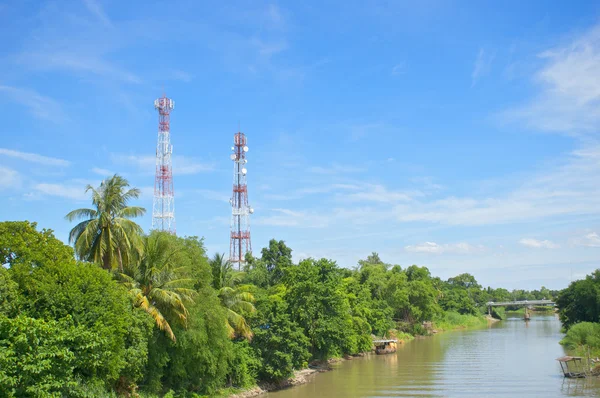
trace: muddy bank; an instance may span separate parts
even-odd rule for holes
[[[343,358],[334,358],[324,362],[319,362],[315,361],[310,364],[310,368],[295,371],[293,376],[287,379],[277,383],[262,383],[252,388],[229,396],[229,398],[248,398],[258,396],[267,392],[280,390],[304,384],[310,381],[311,378],[317,373],[326,372],[332,370],[331,364],[347,360],[351,360],[363,357],[366,355],[364,354],[360,354],[355,356],[346,356]]]

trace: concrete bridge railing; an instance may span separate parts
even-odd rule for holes
[[[556,305],[554,304],[556,303],[551,300],[525,300],[521,301],[499,302],[489,302],[486,304],[488,307],[499,306],[518,306],[541,305]]]

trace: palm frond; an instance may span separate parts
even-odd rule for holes
[[[91,219],[96,218],[96,217],[98,213],[96,210],[92,209],[85,208],[82,208],[71,211],[65,217],[66,220],[71,222],[75,220],[82,219]]]
[[[134,218],[143,216],[146,212],[146,209],[142,207],[133,206],[129,206],[120,210],[118,214],[117,213],[117,217],[124,218]]]

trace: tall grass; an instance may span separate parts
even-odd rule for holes
[[[460,329],[483,327],[487,326],[487,321],[484,317],[480,316],[470,315],[463,315],[456,312],[446,312],[443,316],[434,321],[435,328],[439,331],[444,331]]]
[[[590,354],[593,356],[600,356],[600,323],[582,322],[572,326],[568,331],[565,336],[559,343],[564,346],[573,353],[577,355],[584,356],[588,355],[588,348]]]

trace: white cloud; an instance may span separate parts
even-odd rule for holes
[[[402,202],[409,201],[412,199],[410,194],[405,192],[400,192],[388,191],[384,186],[375,184],[368,184],[363,191],[344,195],[344,198],[350,201],[365,201],[385,203]]]
[[[274,41],[265,41],[256,37],[251,39],[251,44],[255,47],[257,51],[260,55],[268,58],[273,56],[284,51],[289,47],[286,41],[281,39]]]
[[[538,95],[528,103],[520,107],[507,111],[503,115],[507,120],[523,123],[532,128],[545,131],[576,135],[585,134],[597,134],[600,121],[600,25],[596,25],[586,33],[576,38],[567,44],[541,53],[538,57],[545,63],[535,76],[535,81],[539,84],[541,89]]]
[[[214,200],[223,202],[228,203],[230,198],[230,194],[223,192],[212,190],[205,189],[201,189],[196,191],[198,193],[204,198],[210,200]]]
[[[555,249],[560,247],[559,245],[552,242],[548,240],[539,240],[531,238],[523,238],[518,242],[522,245],[527,247],[536,248],[540,248]]]
[[[394,76],[395,76],[403,74],[406,72],[406,67],[404,62],[402,62],[397,64],[392,68],[391,75]]]
[[[140,197],[141,200],[150,201],[153,199],[154,193],[154,187],[152,186],[144,186],[139,188],[141,192]],[[178,193],[176,198],[180,196]],[[150,214],[152,210],[153,209],[150,209]]]
[[[16,171],[12,169],[6,167],[0,166],[0,189],[8,188],[13,189],[20,186],[21,180],[20,174]]]
[[[83,0],[83,1],[85,5],[91,13],[93,13],[104,25],[108,26],[112,26],[112,24],[110,20],[106,15],[103,9],[100,4],[94,0]]]
[[[106,177],[114,175],[116,173],[114,173],[109,170],[95,167],[91,169],[92,172],[101,176],[105,176]]]
[[[70,162],[62,159],[49,157],[37,154],[12,150],[4,148],[0,148],[0,156],[2,155],[11,157],[31,162],[49,166],[69,166]]]
[[[251,222],[254,225],[276,226],[283,227],[317,228],[323,228],[327,226],[329,219],[318,214],[302,211],[279,208],[269,210],[274,214],[268,216],[264,216],[260,214],[254,216]]]
[[[508,193],[494,197],[449,197],[429,202],[413,200],[409,203],[396,205],[393,212],[398,220],[404,222],[420,221],[453,225],[471,225],[506,224],[524,222],[558,216],[593,214],[600,214],[600,188],[596,183],[600,170],[600,146],[574,151],[563,164],[553,169],[546,170],[515,183],[516,187]]]
[[[492,63],[495,57],[495,53],[490,54],[486,52],[483,48],[480,48],[476,59],[472,73],[472,87],[478,82],[480,78],[490,73]]]
[[[310,167],[306,170],[311,173],[325,175],[333,175],[345,173],[357,173],[366,171],[366,169],[364,168],[354,166],[342,165],[335,163],[328,167],[314,166]]]
[[[173,70],[171,73],[171,78],[175,80],[178,80],[183,82],[188,83],[192,81],[193,77],[192,75],[184,71],[180,70]]]
[[[600,235],[595,232],[591,232],[580,238],[574,240],[574,243],[579,246],[590,247],[600,247]]]
[[[126,164],[134,166],[139,169],[151,173],[155,173],[156,160],[156,156],[146,155],[131,155],[119,154],[111,153],[110,156],[112,161],[119,164]]]
[[[415,245],[405,246],[405,250],[409,252],[421,253],[444,254],[442,253],[455,254],[470,254],[477,253],[481,252],[485,250],[485,246],[479,245],[475,246],[464,242],[451,244],[438,244],[434,242],[426,242],[419,244]]]
[[[89,199],[89,194],[85,194],[85,187],[79,186],[71,186],[63,184],[45,183],[40,183],[33,186],[34,190],[42,194],[52,196],[81,201]]]
[[[281,28],[285,27],[286,22],[282,12],[280,8],[275,4],[269,4],[265,12],[266,17],[272,27]]]
[[[75,72],[86,73],[108,78],[126,83],[138,84],[142,83],[141,77],[125,70],[102,58],[97,54],[90,54],[70,52],[66,50],[61,51],[51,51],[47,52],[41,51],[20,54],[15,57],[18,63],[34,70],[66,70]]]
[[[176,175],[186,175],[212,171],[215,169],[214,164],[204,163],[200,162],[195,159],[183,156],[173,156],[172,164],[173,174]],[[110,155],[112,161],[118,164],[125,164],[133,166],[143,173],[148,174],[155,174],[156,160],[155,156],[147,155],[136,155],[114,154],[114,153]]]
[[[173,156],[173,171],[174,175],[182,175],[195,174],[203,172],[209,172],[214,170],[215,168],[214,164],[200,162],[192,158],[181,156]]]
[[[135,22],[127,24],[113,24],[107,16],[100,4],[100,0],[83,0],[83,4],[87,8],[86,12],[79,12],[73,7],[69,8],[53,6],[42,7],[36,18],[36,27],[29,35],[25,35],[21,51],[11,56],[11,60],[23,71],[52,71],[78,73],[87,77],[93,76],[114,82],[138,84],[143,81],[140,77],[112,61],[114,52],[130,45],[141,33],[136,31]]]
[[[0,92],[5,93],[5,97],[28,108],[33,115],[38,118],[48,120],[56,123],[61,122],[66,118],[61,105],[55,100],[49,97],[42,95],[34,90],[16,87],[0,85]]]

